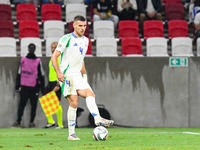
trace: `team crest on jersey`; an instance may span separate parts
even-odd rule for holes
[[[60,44],[59,43],[58,48],[61,48],[62,46],[62,44]]]

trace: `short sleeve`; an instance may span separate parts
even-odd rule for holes
[[[196,24],[200,24],[200,13],[198,13],[195,15],[194,22]]]
[[[61,37],[56,48],[56,51],[58,51],[62,53],[63,53],[66,47],[66,44],[69,39],[67,36],[63,36],[62,39]]]

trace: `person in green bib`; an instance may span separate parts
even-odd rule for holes
[[[60,102],[61,100],[61,89],[59,84],[57,84],[57,75],[55,70],[52,64],[52,63],[51,59],[49,62],[49,81],[47,86],[46,86],[44,91],[43,94],[44,95],[48,93],[53,90],[56,91],[56,94]],[[63,128],[62,115],[62,107],[63,106],[59,105],[59,108],[56,114],[57,116],[57,122],[58,120],[57,126],[52,116],[48,116],[47,118],[48,122],[44,128],[48,128],[55,127],[55,129],[61,129]],[[58,43],[57,42],[53,42],[51,45],[51,50],[52,54],[53,54],[56,48]],[[58,57],[57,62],[58,60],[58,65],[60,61],[60,57]]]

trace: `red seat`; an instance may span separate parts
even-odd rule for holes
[[[185,13],[183,4],[166,4],[165,7],[165,19],[166,21],[175,20],[182,20],[186,19],[184,17]]]
[[[139,25],[137,21],[120,21],[118,25],[119,38],[130,37],[139,37]]]
[[[0,4],[0,20],[13,20],[11,18],[12,14],[12,10],[10,5],[6,4]]]
[[[164,37],[164,29],[162,21],[152,20],[146,20],[148,21],[144,21],[143,28],[143,38],[146,39],[150,37]]]
[[[92,55],[92,43],[90,38],[88,38],[89,40],[88,51],[87,49],[86,55]]]
[[[69,34],[70,33],[74,31],[73,25],[73,22],[70,22],[68,26],[69,30]],[[88,22],[86,28],[84,35],[84,36],[89,37],[89,27]]]
[[[135,54],[142,54],[142,43],[140,38],[136,37],[129,37],[127,38],[123,38],[122,41],[122,56],[130,55]]]
[[[41,8],[41,18],[42,22],[43,22],[47,20],[61,20],[61,6],[58,4],[43,4]]]
[[[182,4],[182,1],[180,0],[163,0],[163,3],[166,4]]]
[[[3,20],[1,21],[0,22],[0,37],[14,37],[14,26],[12,21],[10,20]]]
[[[21,20],[37,20],[37,15],[36,6],[33,4],[18,4],[16,9],[17,21],[18,22]]]
[[[190,36],[188,34],[188,25],[187,21],[183,20],[171,20],[173,21],[169,21],[168,26],[168,31],[169,35],[168,33],[168,38],[171,39],[175,37],[186,37]]]
[[[30,21],[20,21],[19,24],[19,39],[26,37],[39,37],[39,26],[38,22],[33,20],[28,20]]]
[[[93,5],[91,5],[90,8],[90,21],[93,22]]]

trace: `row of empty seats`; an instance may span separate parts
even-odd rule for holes
[[[47,20],[62,20],[62,9],[59,4],[43,4],[41,8],[41,22],[43,22]],[[16,18],[17,22],[21,21],[22,20],[37,20],[37,9],[35,5],[33,4],[18,4],[16,8]],[[70,22],[73,21],[75,15],[80,14],[86,17],[86,5],[85,5],[81,3],[77,3],[73,4],[67,4],[65,10],[66,22]],[[0,4],[0,20],[11,20],[12,14],[12,9],[10,5],[6,4]]]
[[[0,37],[0,57],[3,57],[8,56],[13,57],[17,56],[17,52],[16,47],[17,46],[16,41],[14,38],[8,37]],[[36,45],[35,55],[40,57],[43,56],[42,51],[42,40],[40,38],[34,37],[28,37],[26,38],[22,38],[20,41],[20,56],[26,56],[28,52],[28,46],[31,42],[32,43]],[[54,42],[59,42],[57,41],[61,38],[59,37],[56,37],[52,38],[47,38],[45,41],[45,47],[46,51],[45,52],[45,56],[50,56],[52,55],[51,50],[51,43]],[[92,57],[92,44],[90,39],[89,38],[89,43],[88,50],[86,54],[89,56],[90,54]]]
[[[162,37],[155,37],[151,38],[146,39],[146,55],[149,56],[169,56],[168,52],[168,48],[167,39]],[[115,38],[109,37],[105,37],[103,38],[97,38],[96,41],[96,56],[119,56],[117,50],[117,42]],[[136,37],[128,37],[130,38],[126,38],[122,39],[121,44],[121,52],[122,56],[145,56],[143,55],[142,46],[142,42],[140,38]],[[193,55],[192,46],[192,39],[185,37],[180,37],[178,38],[173,38],[171,43],[172,51],[171,55],[174,56],[195,56]],[[17,56],[16,47],[16,40],[13,38],[8,37],[4,38],[0,38],[0,57],[9,56]],[[30,43],[34,43],[36,45],[36,49],[35,54],[38,56],[43,56],[42,53],[42,43],[41,39],[37,38],[22,38],[20,42],[20,56],[24,56],[27,55],[28,50],[28,46]],[[45,42],[45,56],[51,56],[51,43],[59,40],[58,36],[57,38],[47,38]],[[87,56],[93,56],[92,51],[92,44],[90,38],[89,40],[89,47],[87,52]],[[200,53],[200,39],[198,39],[197,42],[197,54],[199,57]]]
[[[188,25],[187,21],[183,20],[173,20],[168,22],[168,38],[171,39],[175,37],[189,37]],[[143,27],[143,38],[146,39],[150,37],[164,37],[164,26],[162,22],[163,21],[150,20],[152,21],[145,21]],[[137,21],[120,21],[118,27],[119,38],[130,37],[139,37],[139,25]]]
[[[65,28],[64,23],[63,21],[55,20],[48,20],[50,21],[45,21],[43,25],[43,31],[44,39],[48,38],[49,37],[60,37],[64,35],[65,33]],[[168,26],[168,38],[171,39],[175,37],[189,37],[188,28],[188,24],[186,21],[182,20],[175,20],[173,21],[169,21]],[[114,30],[114,26],[113,22],[109,21],[96,21],[93,25],[93,38],[95,39],[99,37],[115,37]],[[146,21],[144,22],[143,31],[143,38],[146,39],[150,37],[164,37],[164,27],[162,21],[158,21],[154,20],[155,21]],[[119,37],[120,39],[126,37],[139,37],[139,25],[137,21],[120,21],[119,24],[118,29]],[[39,25],[37,21],[32,20],[30,21],[20,21],[19,24],[19,39],[26,37],[39,37]],[[0,21],[0,37],[14,37],[14,27],[13,22],[8,20],[3,20],[5,21]],[[69,33],[73,31],[73,22],[68,23],[68,29]],[[89,26],[87,23],[87,26],[85,34],[86,37],[89,37]]]
[[[49,37],[60,37],[64,35],[65,33],[65,28],[64,23],[63,21],[55,20],[48,20],[50,21],[45,21],[43,25],[43,31],[44,39],[48,38]],[[38,22],[34,20],[29,20],[31,21],[25,20],[27,21],[20,21],[18,26],[19,34],[19,41],[21,38],[28,37],[40,37],[40,33],[39,32],[40,28]],[[14,37],[14,26],[12,21],[8,20],[2,20],[4,21],[0,21],[0,37]],[[68,25],[68,31],[71,32],[73,31],[73,22],[70,22]],[[87,29],[84,35],[87,37],[89,37],[89,28],[87,23]]]
[[[84,3],[84,0],[63,0],[65,5],[69,3]],[[0,4],[11,4],[10,0],[0,0]]]

